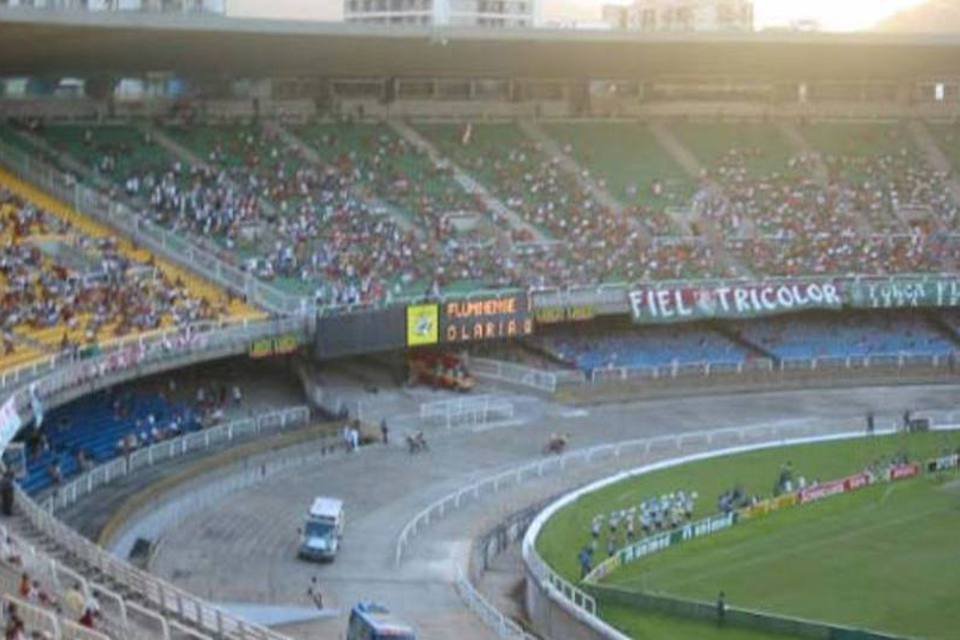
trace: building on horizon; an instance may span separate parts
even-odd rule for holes
[[[608,4],[603,6],[603,21],[615,29],[648,32],[752,32],[754,28],[754,9],[752,0],[634,0],[630,5],[616,5]]]
[[[395,25],[469,26],[504,28],[534,27],[538,10],[539,0],[344,0],[344,21],[352,23]]]
[[[38,2],[34,0],[8,0],[4,2],[0,1],[0,5],[30,7],[41,9],[54,9],[156,13],[180,13],[225,15],[226,11],[226,0],[48,0],[44,2]]]

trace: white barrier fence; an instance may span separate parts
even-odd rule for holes
[[[605,460],[617,460],[626,455],[640,455],[648,458],[654,453],[680,452],[690,447],[708,451],[718,442],[775,446],[796,439],[827,439],[852,433],[865,434],[865,421],[851,419],[837,424],[769,424],[682,433],[601,445],[530,463],[495,475],[452,492],[428,505],[403,526],[395,546],[395,564],[399,566],[414,537],[426,529],[431,523],[460,508],[471,501],[477,501],[483,496],[492,495],[507,487],[514,487],[552,472],[561,472],[571,465],[596,463]],[[555,572],[535,552],[523,556],[530,571],[539,582],[589,616],[596,615],[596,605],[594,598]],[[916,411],[912,418],[929,418],[932,424],[960,424],[960,411]],[[877,417],[877,433],[891,433],[902,426],[899,417]],[[502,614],[485,610],[479,616],[495,630],[502,628],[506,620]],[[458,585],[458,590],[471,609],[493,606],[469,593],[462,585]],[[502,638],[520,638],[507,632]]]
[[[305,425],[309,419],[310,411],[305,405],[269,412],[184,435],[135,451],[128,457],[120,457],[97,467],[77,477],[61,487],[43,501],[43,507],[52,512],[71,506],[80,498],[91,493],[100,487],[119,478],[134,474],[140,470],[170,459],[229,443],[236,439],[259,435],[266,431],[275,431]]]
[[[484,358],[471,358],[470,363],[471,372],[477,377],[519,385],[548,393],[555,393],[559,384],[581,384],[584,380],[583,374],[577,371],[560,370],[556,371],[548,371],[513,363]]]
[[[883,370],[898,371],[922,367],[949,370],[956,361],[956,354],[928,355],[894,354],[877,354],[868,356],[797,358],[785,359],[777,363],[765,358],[748,361],[722,362],[674,363],[657,367],[611,367],[592,370],[589,381],[594,384],[615,381],[671,379],[686,378],[707,378],[725,375],[764,372],[792,372],[809,371],[821,373],[838,372],[844,373],[856,370]]]
[[[506,640],[537,640],[536,636],[526,633],[516,622],[505,616],[481,594],[477,591],[466,577],[459,569],[454,587],[464,603],[474,614],[478,616],[487,627],[496,633],[499,638]]]
[[[709,449],[711,442],[719,436],[737,431],[728,429],[720,431],[685,434],[697,438],[706,437],[707,450],[657,462],[609,476],[566,495],[542,511],[531,525],[524,538],[522,550],[523,560],[531,574],[550,597],[573,606],[563,608],[569,613],[606,637],[618,640],[626,640],[627,637],[597,617],[596,603],[593,598],[555,572],[540,556],[535,547],[536,540],[547,521],[558,511],[584,495],[634,476],[704,459],[772,447],[870,437],[864,429],[846,430],[827,429],[825,433],[816,433],[823,430],[809,424],[805,428],[765,426],[744,429],[736,436],[741,445],[714,450]],[[922,411],[915,414],[914,418],[925,417],[944,431],[960,429],[960,411]],[[890,435],[903,428],[897,419],[882,421],[892,426],[875,430],[874,435]],[[675,436],[677,451],[682,451],[684,435]],[[746,443],[754,431],[760,437],[752,443]],[[768,438],[762,437],[766,431]]]
[[[213,605],[185,591],[134,567],[110,554],[59,520],[31,500],[22,492],[18,491],[17,501],[23,514],[32,526],[53,540],[80,563],[108,577],[151,604],[164,614],[160,619],[161,627],[167,631],[160,638],[169,639],[169,625],[165,617],[175,618],[220,637],[241,640],[289,640],[285,636],[262,626],[246,622]]]
[[[487,424],[496,420],[508,420],[514,418],[515,412],[513,403],[504,398],[488,395],[468,396],[420,404],[419,417],[422,422],[451,429],[458,426]]]

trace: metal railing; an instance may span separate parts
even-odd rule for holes
[[[83,214],[101,223],[118,230],[152,252],[188,270],[201,273],[208,279],[225,288],[245,295],[249,301],[277,313],[315,315],[316,311],[313,301],[305,297],[292,295],[262,281],[181,235],[165,229],[151,222],[147,213],[136,211],[105,194],[81,184],[75,179],[24,151],[0,141],[0,162],[20,179],[33,184],[70,205]]]
[[[151,365],[177,363],[183,358],[209,358],[247,349],[253,339],[299,331],[305,327],[302,317],[281,320],[233,323],[210,323],[142,336],[132,337],[112,345],[104,353],[84,359],[59,360],[54,370],[43,377],[34,379],[34,390],[49,408],[71,392],[86,393],[115,382],[116,376],[147,373]],[[137,569],[104,551],[53,516],[54,501],[48,501],[45,509],[18,488],[18,504],[32,526],[57,543],[79,561],[141,595],[171,619],[144,609],[137,615],[160,628],[162,638],[170,638],[170,628],[181,626],[173,617],[219,636],[247,640],[286,640],[285,636],[246,622],[184,591]],[[235,437],[238,431],[263,429],[288,418],[274,416],[248,424],[234,425],[206,434],[189,434],[179,439],[179,444],[164,443],[135,453],[129,459],[109,463],[72,482],[59,500],[65,504],[121,474],[119,463],[126,466],[125,473],[150,465],[161,456],[169,457],[214,444],[217,437]],[[24,424],[32,415],[30,393],[22,383],[11,395]],[[129,612],[138,610],[132,602],[122,605],[125,619]],[[184,635],[203,638],[184,627]],[[0,442],[0,447],[5,447],[8,442]]]
[[[561,379],[567,381],[572,373],[576,379],[578,372],[561,371],[555,372],[530,367],[514,363],[485,358],[471,358],[470,363],[471,372],[478,377],[500,381],[527,387],[554,394]],[[582,373],[578,377],[582,383]]]
[[[457,577],[454,585],[457,592],[468,609],[478,616],[487,627],[496,633],[499,638],[506,640],[537,640],[536,636],[529,634],[515,622],[504,615],[492,604],[477,591],[462,571],[458,570]]]
[[[18,489],[17,502],[22,513],[32,526],[52,539],[71,556],[75,558],[82,564],[109,577],[149,602],[161,612],[219,636],[244,640],[288,640],[285,636],[262,626],[247,622],[197,597],[115,557],[66,525],[33,501],[24,493]]]
[[[0,391],[13,388],[41,377],[63,366],[89,360],[91,351],[99,356],[121,351],[130,347],[142,348],[157,344],[172,346],[185,336],[200,336],[227,329],[236,332],[246,331],[251,340],[264,336],[261,327],[273,326],[277,328],[277,333],[303,331],[303,322],[298,320],[272,321],[228,318],[214,321],[202,321],[174,329],[158,330],[119,338],[80,349],[67,349],[0,372]]]
[[[234,323],[205,323],[142,336],[135,336],[115,343],[103,353],[88,358],[59,356],[58,365],[47,375],[34,379],[35,391],[48,409],[56,405],[59,399],[71,392],[89,392],[116,382],[118,376],[150,373],[152,367],[164,366],[184,360],[196,361],[229,355],[245,351],[253,341],[260,338],[291,333],[301,334],[305,328],[303,319],[294,317],[280,320],[256,321],[245,321]],[[29,392],[21,379],[21,385],[11,392],[24,423],[32,416]],[[8,442],[0,442],[0,447],[5,447]]]
[[[82,497],[119,478],[134,474],[140,470],[168,460],[229,443],[237,439],[258,435],[265,431],[277,431],[306,424],[310,416],[309,407],[297,406],[237,420],[196,432],[190,433],[137,450],[126,457],[119,457],[78,476],[55,491],[42,502],[44,508],[53,513],[73,505]]]
[[[657,367],[611,367],[595,369],[590,373],[589,381],[594,384],[615,381],[691,378],[708,378],[723,375],[738,375],[761,372],[821,371],[879,369],[898,370],[926,367],[936,369],[949,369],[957,359],[956,354],[920,355],[899,353],[895,354],[878,354],[867,356],[823,356],[811,358],[788,358],[776,363],[767,358],[736,362],[720,362],[674,363]]]

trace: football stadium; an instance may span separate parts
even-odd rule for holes
[[[729,29],[629,29],[661,18],[641,0],[612,14],[623,29],[532,28],[537,3],[346,2],[344,22],[232,17],[217,2],[144,2],[0,2],[0,448],[0,619],[6,640],[582,640],[955,639],[960,637],[960,360],[960,35],[749,28],[752,4],[720,7]],[[692,25],[694,13],[672,7],[669,19]]]

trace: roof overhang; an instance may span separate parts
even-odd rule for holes
[[[422,76],[564,78],[651,78],[669,75],[723,75],[792,80],[843,79],[902,79],[957,75],[960,70],[960,36],[856,35],[782,33],[730,34],[641,34],[607,31],[433,28],[244,19],[199,15],[58,11],[0,6],[0,75],[126,73],[173,71],[188,74],[255,77],[310,76]]]

